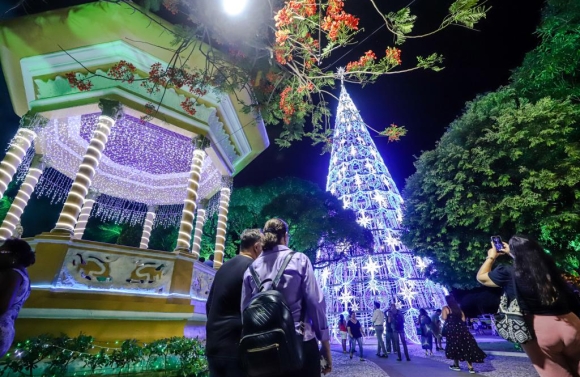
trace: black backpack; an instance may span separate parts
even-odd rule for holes
[[[264,285],[270,278],[262,282],[251,264],[249,268],[252,277],[259,291],[242,311],[242,336],[239,349],[241,362],[248,377],[267,377],[276,376],[298,370],[303,367],[303,334],[297,333],[292,315],[283,295],[276,289],[283,273],[295,252],[291,252],[285,258],[280,269],[272,282],[271,289],[263,291]],[[300,322],[304,321],[304,304],[303,302]]]

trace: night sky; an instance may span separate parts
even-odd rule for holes
[[[486,20],[477,25],[478,32],[454,26],[432,37],[407,42],[401,47],[403,68],[412,66],[415,56],[439,52],[445,56],[445,68],[442,72],[424,71],[382,77],[376,83],[363,87],[348,83],[347,89],[367,124],[376,129],[383,129],[391,123],[407,127],[409,134],[397,143],[388,143],[386,138],[376,137],[375,142],[400,190],[404,187],[405,179],[414,172],[413,161],[423,151],[432,149],[447,127],[463,110],[465,103],[479,94],[494,90],[508,83],[510,72],[521,63],[526,52],[534,48],[539,42],[533,33],[539,21],[543,0],[491,0],[486,4],[493,7]],[[325,187],[330,154],[320,155],[320,146],[312,147],[307,140],[297,143],[292,148],[280,150],[273,142],[281,127],[269,126],[271,147],[235,178],[235,186],[256,185],[276,177],[294,176],[316,182],[321,188]],[[414,0],[412,11],[418,15],[416,32],[430,31],[444,16],[451,1]],[[0,144],[6,146],[18,127],[18,117],[13,113],[3,74],[0,78],[0,115],[1,123]],[[383,29],[354,49],[336,65],[345,65],[349,61],[355,60],[370,48],[381,56],[387,46],[393,46],[393,41]],[[379,15],[370,11],[370,3],[366,0],[346,0],[346,9],[363,17],[361,24],[366,27],[359,40],[363,39],[382,24]],[[22,8],[6,13],[14,2],[0,1],[0,20],[25,14]],[[30,0],[26,2],[28,12],[35,13],[54,6],[40,0]],[[407,5],[408,1],[392,0],[393,9]],[[331,104],[333,113],[337,104],[332,100]],[[338,96],[338,86],[333,92]],[[70,5],[77,3],[69,0]],[[354,4],[360,9],[353,9]]]

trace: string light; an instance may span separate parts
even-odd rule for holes
[[[231,185],[231,177],[223,177],[224,184],[225,183],[220,192],[218,220],[216,238],[214,264],[214,269],[219,269],[223,263],[224,250],[225,246],[228,213],[231,191],[230,187]]]
[[[98,164],[90,186],[102,193],[117,198],[130,200],[147,205],[157,205],[161,206],[182,204],[185,195],[193,153],[191,138],[126,114],[112,128],[105,148],[102,153],[97,148],[88,148],[88,144],[96,129],[99,118],[99,113],[50,120],[45,127],[38,131],[37,143],[46,160],[53,169],[70,178],[75,178],[87,147],[94,155],[85,155],[88,160]],[[200,173],[200,187],[197,196],[203,198],[208,197],[220,187],[221,173],[213,165],[210,159],[205,158]],[[56,190],[54,202],[62,202],[63,190]]]
[[[146,217],[143,225],[143,229],[142,236],[140,242],[140,248],[147,249],[149,243],[151,232],[155,217],[155,207],[148,207]]]
[[[339,101],[326,190],[341,199],[344,207],[355,211],[359,225],[373,231],[374,256],[353,255],[348,262],[342,262],[316,271],[317,278],[326,283],[322,285],[326,298],[329,323],[336,324],[339,314],[349,310],[359,311],[357,316],[365,330],[373,329],[371,319],[375,301],[379,302],[384,310],[390,303],[394,303],[405,312],[405,330],[408,340],[419,342],[415,329],[415,321],[419,308],[440,308],[445,304],[444,297],[446,291],[440,286],[426,279],[424,275],[428,261],[417,258],[400,241],[401,207],[403,200],[356,107],[343,86]],[[375,336],[367,332],[366,336]]]

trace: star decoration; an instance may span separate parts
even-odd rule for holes
[[[428,266],[426,262],[423,258],[419,257],[417,257],[416,259],[416,263],[417,269],[418,267],[421,272],[424,272],[425,270]]]
[[[372,220],[369,216],[368,218],[364,212],[365,211],[360,211],[362,212],[361,216],[357,221],[360,225],[364,227],[368,227],[370,224]]]
[[[358,267],[357,263],[353,260],[352,259],[349,263],[348,268],[353,273],[357,271]]]
[[[383,195],[381,192],[376,192],[373,199],[380,207],[386,207],[387,203],[387,199]]]
[[[354,311],[358,311],[359,310],[359,306],[357,302],[353,302],[351,305],[351,309]]]
[[[374,259],[373,258],[369,258],[366,265],[363,268],[367,273],[371,275],[371,280],[374,280],[376,272],[380,269],[380,265],[376,263]]]
[[[393,237],[389,234],[385,239],[386,244],[392,247],[395,247],[400,245],[400,241],[397,239]]]
[[[413,299],[417,294],[417,293],[413,288],[411,284],[408,283],[411,283],[407,281],[402,283],[398,293],[401,297],[408,302],[409,306],[413,305],[411,304]]]
[[[368,288],[371,293],[375,295],[378,294],[379,290],[379,286],[376,280],[372,279],[368,284]]]
[[[341,294],[338,298],[339,302],[340,300],[344,306],[347,306],[354,297],[350,291],[349,287],[344,285],[342,295]]]

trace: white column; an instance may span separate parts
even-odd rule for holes
[[[99,195],[97,191],[89,188],[89,192],[86,197],[79,216],[75,225],[73,237],[75,239],[82,239],[85,230],[93,207]]]
[[[42,155],[35,155],[25,178],[0,227],[0,240],[5,240],[13,236],[15,230],[20,223],[20,219],[22,215],[44,169],[44,164],[42,160]]]
[[[202,136],[198,136],[194,141],[196,148],[194,152],[188,183],[187,192],[184,202],[184,206],[181,219],[176,248],[173,252],[189,252],[192,232],[194,215],[198,196],[198,190],[203,162],[206,156],[204,149],[207,145],[209,140]]]
[[[86,152],[80,165],[74,181],[56,225],[52,232],[59,233],[63,233],[72,235],[83,204],[87,195],[97,168],[106,145],[111,129],[116,122],[122,115],[122,104],[118,101],[104,99],[100,99],[99,106],[103,113],[99,117],[97,128],[93,134]]]
[[[21,118],[20,127],[10,144],[5,157],[0,163],[0,197],[2,197],[17,170],[36,136],[37,136],[35,129],[43,126],[49,121],[38,114],[32,114],[29,112]]]
[[[202,200],[199,204],[197,211],[197,216],[194,234],[193,238],[192,253],[194,255],[194,259],[197,260],[199,259],[201,243],[202,239],[203,227],[205,223],[206,219],[206,214],[207,200]]]
[[[149,206],[144,223],[142,235],[140,243],[140,249],[147,249],[149,242],[154,221],[156,214],[155,215],[156,210],[156,206]]]
[[[224,254],[226,237],[227,223],[231,190],[231,182],[232,178],[224,176],[222,179],[222,187],[220,192],[218,221],[216,235],[216,242],[214,252],[214,260],[213,267],[217,270],[222,266]]]

